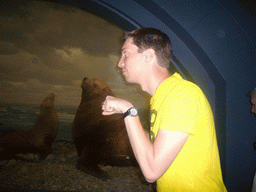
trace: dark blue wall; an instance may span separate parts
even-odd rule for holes
[[[256,165],[256,152],[253,148],[253,143],[256,138],[256,119],[250,112],[250,104],[247,95],[248,91],[256,86],[256,24],[254,20],[243,13],[243,10],[227,0],[126,0],[112,0],[76,1],[66,0],[61,2],[89,11],[106,19],[116,24],[125,30],[130,30],[142,27],[154,27],[163,31],[171,38],[174,51],[174,57],[172,61],[177,67],[184,77],[197,83],[205,93],[211,104],[214,112],[224,180],[228,190],[233,192],[250,191],[252,179]],[[60,2],[57,0],[51,0],[54,2]]]

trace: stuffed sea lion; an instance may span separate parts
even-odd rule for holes
[[[57,135],[58,125],[58,119],[57,114],[54,107],[54,101],[55,97],[53,93],[45,98],[42,102],[40,106],[40,113],[38,116],[34,126],[30,129],[26,131],[17,130],[9,133],[0,138],[0,160],[14,158],[16,154],[33,153],[37,153],[40,155],[40,159],[45,159],[53,151],[52,144],[55,139]]]
[[[84,78],[81,85],[82,91],[82,95],[81,102],[77,110],[72,128],[72,135],[79,157],[76,167],[83,172],[88,173],[98,178],[105,180],[109,178],[108,174],[98,167],[99,164],[112,165],[123,165],[121,166],[137,165],[125,127],[124,121],[121,114],[116,114],[109,116],[103,116],[101,106],[107,95],[115,96],[109,87],[102,81],[95,79],[91,80],[87,78]]]

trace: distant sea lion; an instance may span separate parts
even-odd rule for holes
[[[132,150],[126,130],[123,118],[122,118],[121,114],[117,114],[109,116],[103,116],[102,113],[101,105],[107,95],[114,95],[110,88],[102,81],[95,79],[91,80],[87,78],[84,78],[81,85],[82,91],[82,97],[81,102],[76,113],[72,128],[72,135],[79,157],[77,164],[77,169],[101,179],[105,180],[109,178],[108,174],[106,172],[99,168],[98,164],[121,165],[137,165]]]
[[[37,153],[41,155],[40,159],[45,159],[53,151],[52,144],[55,139],[57,135],[58,125],[58,119],[57,114],[54,107],[54,101],[55,97],[53,93],[46,97],[43,101],[40,106],[40,113],[33,127],[27,131],[14,131],[3,136],[0,140],[0,160],[13,158],[16,154],[25,153]]]

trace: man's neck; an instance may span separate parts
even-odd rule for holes
[[[166,72],[162,73],[155,74],[149,75],[148,76],[146,80],[142,83],[140,84],[143,91],[147,92],[149,95],[153,96],[155,93],[158,87],[171,75],[168,71],[168,69]]]

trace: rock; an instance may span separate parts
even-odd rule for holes
[[[15,165],[16,164],[16,160],[12,159],[13,160],[10,160],[8,164],[11,165]]]

